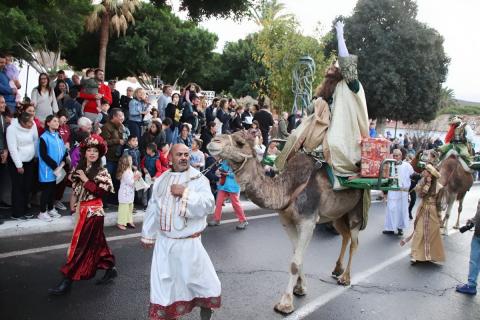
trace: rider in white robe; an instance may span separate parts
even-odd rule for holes
[[[189,312],[196,306],[207,309],[218,308],[221,302],[221,286],[213,265],[201,242],[200,234],[206,226],[206,217],[213,212],[215,203],[208,180],[196,169],[191,167],[187,170],[182,172],[174,172],[170,170],[164,173],[155,181],[151,199],[146,210],[142,233],[142,243],[147,244],[155,244],[151,269],[151,285],[149,319],[175,319]],[[182,185],[186,187],[182,197],[174,197],[170,191],[172,185]]]

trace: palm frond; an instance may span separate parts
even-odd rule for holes
[[[87,17],[85,23],[86,30],[89,32],[93,32],[97,31],[100,27],[102,18],[102,16],[105,12],[105,7],[101,4],[97,5],[95,5],[92,12]]]

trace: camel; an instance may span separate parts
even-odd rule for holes
[[[455,200],[458,200],[458,210],[456,224],[452,227],[455,229],[459,229],[460,217],[463,207],[463,203],[465,195],[469,191],[473,184],[473,175],[469,172],[465,171],[457,157],[453,155],[442,161],[439,170],[441,175],[440,184],[445,185],[447,207],[444,218],[442,223],[443,227],[443,234],[448,236],[448,222]]]
[[[278,210],[281,223],[293,245],[293,256],[291,260],[288,284],[278,303],[274,306],[274,310],[283,314],[288,314],[294,312],[293,295],[302,296],[306,294],[306,279],[303,270],[303,260],[306,249],[311,239],[316,224],[332,221],[335,228],[342,236],[342,247],[332,275],[337,278],[340,285],[349,285],[351,280],[351,267],[353,255],[358,246],[358,235],[363,222],[363,191],[351,189],[334,192],[324,167],[318,167],[312,158],[302,153],[296,154],[288,163],[285,169],[278,175],[273,178],[266,176],[253,148],[253,138],[243,131],[230,135],[222,135],[214,138],[207,147],[212,155],[228,161],[233,170],[239,183],[243,187],[248,198],[262,208]],[[350,246],[348,262],[345,270],[342,266],[347,246],[350,241]]]
[[[448,222],[454,204],[457,199],[458,202],[458,210],[456,224],[452,227],[455,229],[459,229],[460,217],[463,207],[463,201],[466,194],[469,191],[473,184],[473,174],[465,170],[460,161],[456,152],[453,152],[439,163],[437,167],[441,175],[439,182],[441,184],[445,187],[444,194],[447,207],[446,208],[445,215],[442,221],[443,235],[448,235]],[[428,161],[434,163],[438,162],[436,153],[429,150],[424,152]]]

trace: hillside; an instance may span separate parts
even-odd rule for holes
[[[459,106],[471,106],[480,107],[480,102],[467,101],[458,99],[455,99]]]

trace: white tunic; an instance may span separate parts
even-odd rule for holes
[[[412,166],[404,161],[396,167],[397,169],[400,188],[407,191],[389,191],[387,197],[387,211],[385,221],[384,230],[389,231],[397,231],[397,229],[405,229],[409,226],[408,201],[408,190],[410,187],[411,182],[410,177],[414,172]]]
[[[221,285],[211,261],[201,242],[201,238],[194,236],[203,231],[206,226],[206,217],[214,211],[214,198],[211,192],[208,180],[197,170],[191,167],[185,172],[176,172],[168,171],[162,174],[154,183],[152,195],[146,210],[142,233],[142,243],[155,243],[153,258],[151,269],[150,318],[154,319],[169,316],[180,316],[191,311],[194,306],[215,307],[220,307]],[[182,198],[172,196],[170,190],[171,184],[182,184],[188,186]]]

